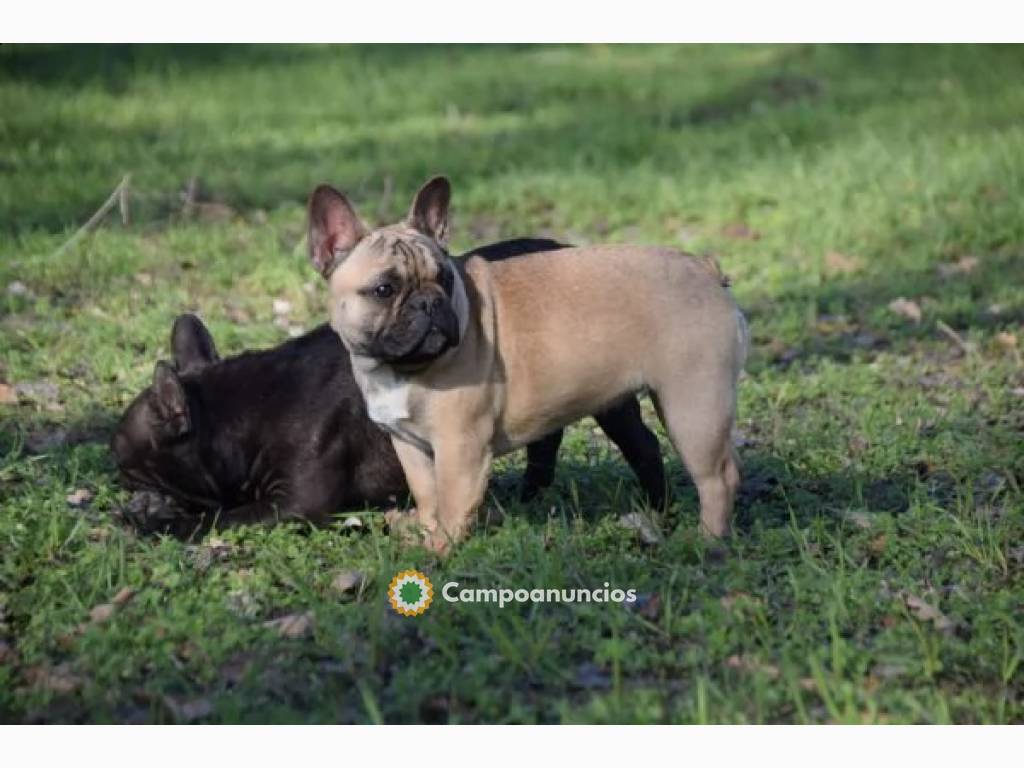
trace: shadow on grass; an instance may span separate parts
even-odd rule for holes
[[[112,94],[127,91],[134,79],[145,74],[170,75],[193,74],[206,70],[297,62],[317,55],[322,49],[313,46],[192,44],[20,44],[3,46],[0,50],[0,81],[28,82],[55,88],[75,88],[87,85],[99,86]]]
[[[752,146],[776,147],[780,129],[787,135],[793,158],[836,144],[846,133],[857,131],[856,113],[882,104],[905,110],[925,94],[911,90],[871,100],[852,94],[841,95],[843,120],[833,110],[818,115],[810,107],[833,97],[829,80],[860,77],[895,59],[905,79],[938,77],[927,66],[936,56],[879,53],[852,46],[823,50],[804,46],[783,50],[767,67],[722,77],[721,92],[682,103],[660,90],[668,87],[665,71],[685,71],[685,61],[648,63],[615,87],[601,87],[600,77],[579,65],[581,81],[568,90],[544,81],[525,93],[481,80],[442,81],[430,110],[379,118],[389,126],[386,132],[352,136],[341,128],[328,137],[283,144],[276,135],[208,147],[181,139],[221,130],[207,118],[183,111],[173,123],[116,129],[105,116],[77,120],[73,129],[28,121],[7,127],[12,142],[50,142],[46,130],[74,131],[76,147],[107,147],[111,189],[124,171],[158,170],[164,178],[179,171],[178,188],[138,189],[133,214],[137,223],[165,220],[195,168],[238,168],[212,190],[218,200],[237,208],[271,208],[286,202],[301,204],[336,156],[346,158],[346,179],[335,179],[360,202],[386,188],[414,189],[426,175],[443,170],[455,179],[474,178],[498,185],[507,174],[575,172],[584,166],[611,178],[646,163],[685,175],[677,143],[680,131],[716,131],[726,122],[748,132],[739,138]],[[544,67],[522,56],[536,47],[355,46],[340,49],[309,46],[123,46],[15,46],[0,55],[0,78],[36,82],[46,88],[79,87],[96,81],[115,93],[128,88],[135,76],[147,73],[189,74],[294,65],[296,79],[309,77],[304,65],[321,60],[326,71],[336,72],[339,63],[353,64],[355,73],[368,70],[413,76],[422,63],[450,60],[454,72],[462,76],[477,58],[509,57],[510,66]],[[84,220],[100,203],[107,190],[88,200],[11,199],[7,218],[12,233],[38,227],[54,232]],[[719,173],[724,177],[750,167],[751,156],[709,146]],[[555,115],[514,128],[488,120],[551,107]],[[95,176],[97,159],[86,153],[78,160],[64,158],[67,173]],[[475,116],[470,127],[444,118],[445,105]],[[646,75],[657,76],[655,93],[629,87]],[[535,210],[528,225],[536,232],[548,225]],[[424,134],[424,118],[436,123],[436,135]],[[777,156],[766,151],[759,158],[775,163]],[[931,126],[933,133],[951,130],[942,124]],[[260,184],[253,184],[253,169],[259,169]]]

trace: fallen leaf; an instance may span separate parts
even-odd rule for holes
[[[285,299],[273,299],[273,312],[275,316],[281,316],[290,314],[293,308],[291,302]]]
[[[59,388],[52,382],[44,380],[38,380],[36,381],[24,382],[16,384],[15,388],[17,393],[20,398],[40,404],[56,403],[59,398]]]
[[[656,621],[660,614],[661,606],[661,598],[659,593],[652,593],[650,594],[641,594],[637,595],[636,601],[632,603],[626,603],[627,607],[634,611],[639,615],[650,621]]]
[[[15,387],[0,381],[0,404],[15,405],[19,402]]]
[[[211,702],[206,698],[202,697],[184,700],[170,696],[164,696],[163,701],[174,717],[177,722],[182,723],[192,722],[209,716],[213,710]]]
[[[1017,348],[1018,344],[1018,340],[1015,334],[1007,332],[1000,332],[994,337],[999,345],[1008,350],[1013,350]]]
[[[233,545],[215,537],[201,545],[188,547],[186,551],[196,569],[200,571],[205,571],[214,563],[227,559],[234,549]]]
[[[153,278],[152,275],[146,272],[139,272],[134,275],[134,279],[141,285],[145,287],[151,286],[153,282]]]
[[[905,594],[904,600],[912,615],[919,620],[933,623],[935,627],[941,631],[950,631],[954,626],[954,622],[947,617],[937,608],[919,597],[912,594]]]
[[[858,528],[867,529],[871,528],[873,522],[872,518],[868,513],[861,511],[853,511],[845,514],[844,517]]]
[[[86,506],[93,499],[93,494],[90,490],[83,488],[78,488],[66,496],[66,502],[73,507],[78,508]]]
[[[242,307],[234,303],[228,303],[225,308],[225,313],[230,320],[237,324],[247,324],[251,322],[252,317],[249,311]]]
[[[124,587],[116,593],[111,602],[116,606],[121,607],[128,603],[133,598],[137,591],[129,587]]]
[[[881,534],[871,541],[868,546],[868,550],[877,557],[882,555],[885,551],[887,547],[887,538],[885,534]]]
[[[228,610],[240,617],[250,619],[255,618],[259,613],[261,607],[258,598],[248,589],[243,587],[229,591],[227,594],[225,600]]]
[[[308,612],[299,613],[286,615],[263,623],[264,627],[276,630],[280,636],[288,638],[300,638],[310,634],[313,628],[314,621],[312,613]]]
[[[357,530],[364,527],[362,520],[358,517],[354,516],[350,516],[345,518],[342,524],[342,528],[350,530]]]
[[[904,675],[908,671],[906,666],[898,663],[879,663],[874,666],[871,671],[872,676],[884,679],[890,679]]]
[[[860,271],[864,265],[863,261],[859,258],[846,255],[836,251],[830,251],[825,254],[824,262],[826,275],[846,275],[853,274]]]
[[[26,677],[33,686],[58,694],[71,694],[83,685],[83,679],[72,671],[71,665],[66,662],[54,667],[35,667],[26,671]]]
[[[336,573],[331,582],[331,589],[335,592],[342,595],[355,591],[364,583],[364,577],[362,573],[356,570],[344,570]]]
[[[798,682],[800,688],[805,691],[810,691],[812,692],[817,690],[817,683],[815,679],[811,677],[802,677]]]
[[[869,441],[863,435],[855,434],[848,439],[848,450],[851,455],[860,456],[870,447]]]
[[[942,278],[948,279],[960,275],[968,274],[976,269],[979,263],[979,259],[974,256],[964,256],[955,262],[941,263],[937,265],[937,270]]]
[[[660,532],[651,520],[646,516],[638,512],[633,512],[620,517],[618,522],[621,527],[634,531],[638,534],[642,542],[649,545],[654,545],[660,543],[663,539]]]
[[[104,603],[96,606],[91,609],[89,614],[91,622],[95,624],[106,622],[113,616],[116,610],[116,606],[112,603]]]
[[[915,302],[902,297],[899,297],[889,303],[888,308],[893,312],[917,323],[921,322],[922,316],[922,312],[920,306]]]
[[[89,624],[85,622],[81,622],[69,630],[61,634],[57,638],[57,643],[60,648],[65,651],[70,652],[74,650],[75,644],[78,637],[88,630]]]
[[[725,609],[730,610],[739,605],[746,603],[757,606],[761,604],[761,600],[747,592],[741,591],[734,591],[720,598],[720,603]]]
[[[7,295],[14,297],[23,297],[30,296],[31,292],[25,284],[20,281],[16,280],[8,284],[7,289]]]
[[[822,315],[817,320],[815,324],[816,331],[824,335],[831,335],[841,333],[845,333],[853,331],[856,327],[846,316],[838,315]]]
[[[728,668],[740,670],[746,672],[759,672],[772,679],[779,678],[780,672],[776,665],[760,663],[756,658],[746,655],[738,655],[734,654],[727,658],[725,664]]]
[[[755,241],[760,239],[761,235],[743,223],[731,223],[722,228],[721,234],[730,239]]]

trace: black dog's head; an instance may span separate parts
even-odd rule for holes
[[[172,333],[173,366],[161,360],[155,367],[152,385],[138,395],[123,415],[111,440],[110,446],[123,482],[129,488],[164,492],[184,504],[214,508],[218,506],[217,485],[204,469],[200,454],[202,419],[195,402],[190,401],[188,382],[190,376],[218,360],[212,337],[199,319],[193,315],[182,315],[176,319]]]

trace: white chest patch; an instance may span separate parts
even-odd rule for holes
[[[400,422],[409,418],[409,385],[407,381],[398,378],[390,371],[381,371],[367,379],[364,391],[370,419],[383,427],[396,430]]]

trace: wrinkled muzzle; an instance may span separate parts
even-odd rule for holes
[[[459,343],[459,320],[449,298],[435,290],[425,289],[416,292],[407,299],[395,322],[375,339],[369,351],[372,356],[383,361],[398,364],[420,364],[431,361]]]

